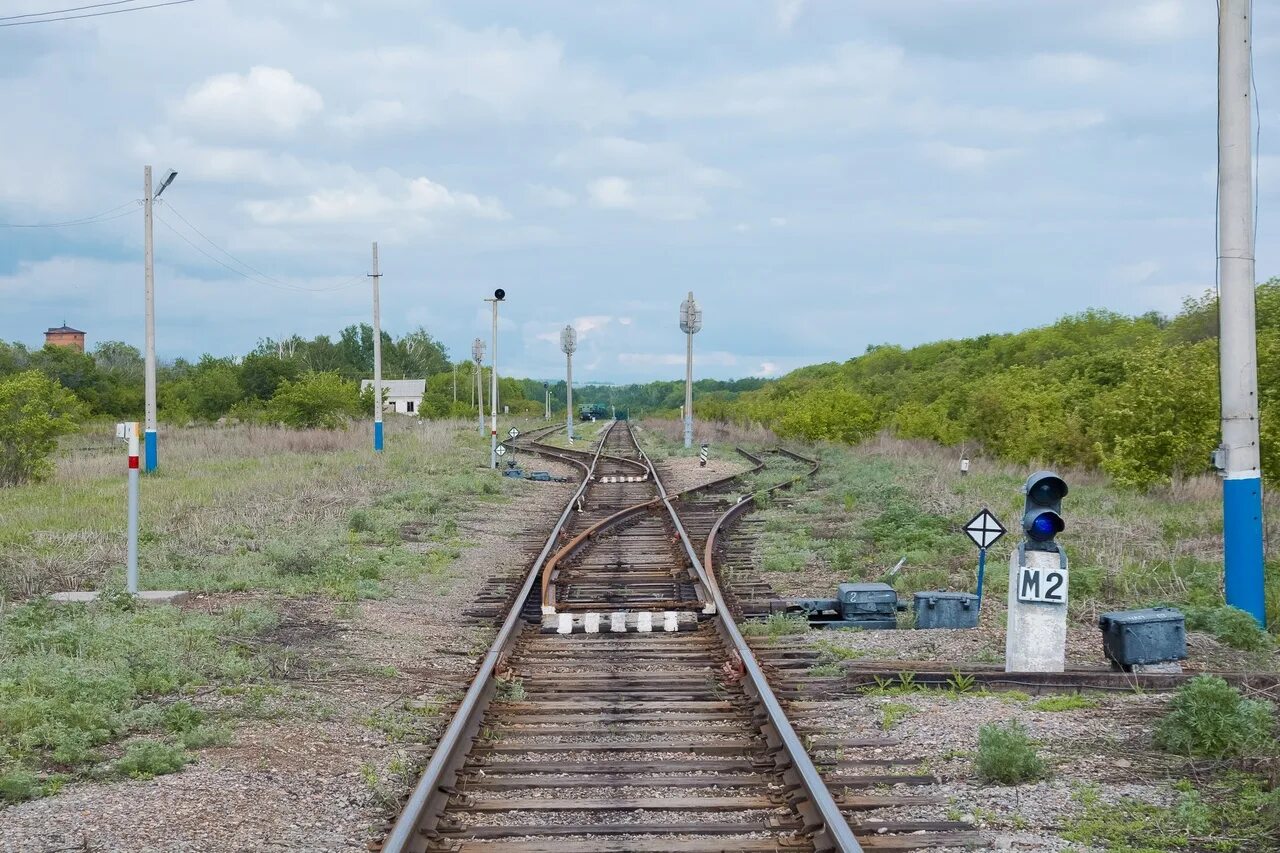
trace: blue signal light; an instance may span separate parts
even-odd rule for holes
[[[1038,537],[1047,538],[1058,532],[1057,527],[1052,517],[1047,514],[1043,514],[1036,517],[1033,522],[1031,527],[1032,533]]]

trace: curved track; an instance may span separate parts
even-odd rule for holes
[[[654,468],[623,421],[607,427],[594,454],[526,442],[527,448],[579,462],[588,472],[532,567],[493,645],[383,849],[393,851],[441,850],[537,853],[591,851],[861,850],[745,642],[726,609]],[[529,626],[521,615],[535,601],[542,615],[540,626]]]

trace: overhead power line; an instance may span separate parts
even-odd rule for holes
[[[0,228],[53,228],[101,223],[131,215],[135,211],[122,209],[138,205],[137,201],[132,200],[97,214],[72,220],[48,223],[0,223]]]
[[[139,0],[111,0],[111,2],[104,2],[83,6],[16,15],[0,16],[0,21],[14,20],[26,18],[41,17],[112,6],[116,6],[139,2]]]
[[[170,205],[166,205],[167,209],[175,214],[210,246],[233,262],[251,271],[252,274],[233,266],[207,251],[189,238],[165,219],[157,209],[154,213],[156,219],[185,243],[205,257],[232,273],[251,282],[272,288],[297,292],[314,293],[330,292],[366,283],[366,277],[362,276],[330,287],[312,288],[292,284],[264,274],[212,241],[184,218]]]
[[[195,0],[169,0],[163,2],[95,12],[86,12],[82,14],[61,15],[59,13],[75,10],[69,9],[54,12],[34,13],[6,18],[0,18],[0,27],[8,27],[28,25],[104,16],[190,3]],[[89,9],[120,4],[121,0],[116,2],[96,4],[78,8]],[[28,20],[15,20],[15,18],[31,18]],[[60,15],[59,17],[46,17],[50,15]]]

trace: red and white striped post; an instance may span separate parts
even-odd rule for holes
[[[128,464],[127,579],[127,590],[132,596],[138,593],[138,523],[139,483],[139,424],[135,422],[122,423],[128,448]]]

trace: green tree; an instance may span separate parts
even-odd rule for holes
[[[344,425],[347,420],[360,414],[360,395],[358,383],[343,378],[336,372],[309,373],[293,381],[285,380],[280,383],[267,409],[270,419],[295,428],[313,427],[334,428]]]
[[[9,485],[46,478],[54,470],[50,458],[60,436],[74,431],[82,406],[72,393],[40,371],[30,370],[0,380],[0,485]]]

